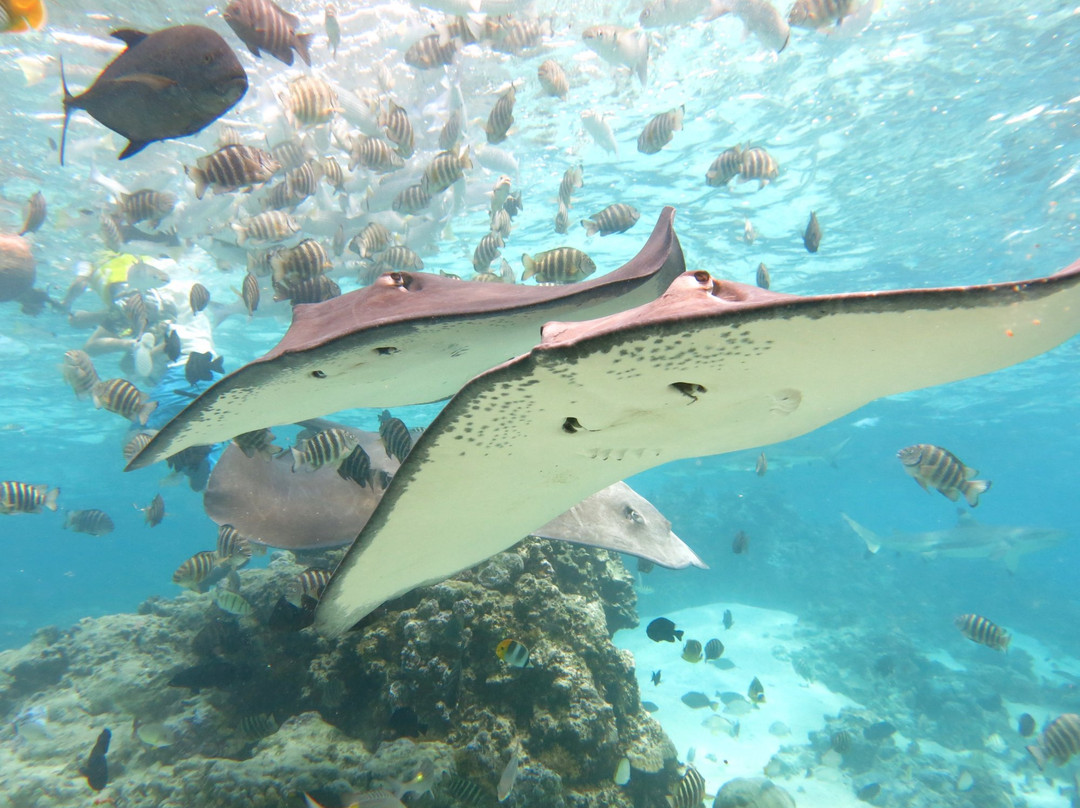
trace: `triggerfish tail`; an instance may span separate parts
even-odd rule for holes
[[[9,33],[20,33],[35,29],[41,29],[45,24],[47,17],[45,6],[42,0],[0,0],[0,32]]]

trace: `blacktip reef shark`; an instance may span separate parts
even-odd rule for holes
[[[414,445],[367,524],[334,573],[316,612],[316,628],[328,635],[340,635],[387,600],[467,568],[513,545],[519,538],[602,487],[668,461],[763,446],[805,434],[877,398],[992,372],[1046,352],[1080,332],[1080,261],[1048,278],[990,285],[801,297],[714,278],[706,271],[682,273],[659,299],[628,311],[580,323],[547,323],[537,347],[470,380],[450,401]]]
[[[230,524],[248,539],[273,547],[294,550],[310,550],[349,544],[362,529],[385,491],[377,482],[363,487],[342,478],[330,464],[313,471],[292,473],[292,458],[285,454],[272,458],[246,456],[237,445],[231,443],[215,466],[204,493],[204,510],[217,524]],[[587,498],[531,533],[535,535],[627,553],[668,568],[678,569],[690,566],[708,567],[671,529],[671,523],[645,498],[620,481]],[[347,429],[368,454],[373,468],[394,475],[400,463],[387,455],[378,435],[323,421],[320,425]]]
[[[882,548],[899,552],[917,554],[929,559],[940,557],[985,558],[1002,562],[1010,572],[1016,572],[1020,558],[1029,553],[1055,546],[1065,539],[1067,534],[1061,530],[1020,526],[1001,526],[981,524],[968,514],[962,514],[957,528],[916,533],[894,533],[882,537],[842,513],[844,520],[865,543],[869,552],[875,554]]]
[[[595,280],[563,286],[535,286],[470,283],[426,273],[394,272],[383,274],[370,286],[318,304],[295,306],[292,323],[281,341],[270,352],[215,383],[163,427],[129,463],[128,470],[150,465],[188,447],[225,441],[253,429],[296,422],[355,407],[388,408],[448,399],[474,376],[528,350],[535,344],[541,325],[553,319],[585,320],[632,308],[659,297],[685,268],[683,253],[673,228],[674,208],[665,207],[643,249],[625,265]]]

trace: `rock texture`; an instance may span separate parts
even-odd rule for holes
[[[492,805],[501,773],[518,746],[521,764],[506,806],[649,806],[661,803],[676,779],[675,750],[657,723],[642,710],[630,655],[609,642],[614,630],[637,625],[632,579],[616,556],[603,551],[533,538],[456,578],[412,593],[378,611],[340,641],[326,641],[309,628],[293,633],[270,632],[265,620],[301,566],[288,553],[278,553],[266,569],[240,571],[241,593],[254,606],[254,616],[236,617],[218,609],[211,594],[190,593],[144,602],[139,614],[87,619],[67,630],[43,629],[27,647],[0,654],[0,786],[5,808],[39,808],[86,803],[95,796],[78,770],[103,727],[112,729],[107,796],[117,805],[298,807],[306,790],[330,806],[355,789],[394,787],[430,764],[436,773],[419,792],[435,787],[435,801],[453,805],[452,789],[465,783]],[[512,668],[494,653],[499,642],[509,636],[530,648],[530,665]],[[632,764],[630,783],[617,787],[611,778],[623,756]],[[421,794],[408,793],[403,801],[420,804]]]

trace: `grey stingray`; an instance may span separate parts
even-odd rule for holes
[[[280,342],[270,352],[215,383],[165,425],[129,463],[128,470],[148,465],[193,445],[216,443],[254,429],[289,423],[355,407],[387,408],[438,401],[452,396],[471,377],[532,348],[542,325],[553,319],[589,319],[634,307],[657,298],[685,268],[682,250],[673,228],[674,208],[665,207],[643,249],[625,265],[597,279],[564,286],[532,286],[467,282],[425,273],[396,272],[383,274],[370,286],[318,304],[295,306],[292,324]]]
[[[236,446],[230,445],[216,464],[204,494],[204,507],[209,517],[219,524],[231,524],[245,537],[278,549],[305,550],[340,546],[351,542],[364,526],[385,490],[377,483],[362,487],[341,477],[333,467],[325,466],[310,472],[292,472],[292,457],[283,455],[272,459],[258,456],[249,458]],[[671,524],[649,501],[621,481],[589,497],[535,531],[533,535],[624,552],[668,568],[707,567],[695,553],[671,531]],[[373,469],[396,473],[399,462],[386,454],[378,434],[348,428],[369,455]],[[323,426],[343,426],[324,422]]]
[[[548,323],[536,348],[471,380],[444,408],[414,446],[373,515],[337,569],[320,602],[315,625],[326,634],[339,634],[389,599],[473,565],[607,484],[672,460],[764,446],[809,432],[877,398],[990,372],[1041,354],[1080,332],[1080,261],[1050,278],[994,285],[805,297],[778,294],[744,284],[716,280],[704,271],[683,273],[660,299],[633,310],[582,323]]]

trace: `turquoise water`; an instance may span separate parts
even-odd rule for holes
[[[525,206],[503,252],[518,273],[518,256],[565,244],[585,249],[605,272],[635,255],[664,204],[677,208],[676,227],[690,267],[751,284],[759,261],[769,265],[774,290],[802,295],[984,283],[1048,275],[1078,259],[1080,236],[1080,9],[1061,3],[886,3],[862,33],[844,37],[796,29],[781,55],[762,51],[731,17],[654,30],[647,86],[599,59],[580,43],[583,27],[603,22],[632,24],[641,9],[633,4],[536,4],[534,12],[554,21],[546,48],[515,57],[470,45],[451,69],[418,73],[402,66],[402,53],[439,15],[401,3],[340,10],[344,40],[337,62],[329,57],[316,4],[295,6],[316,38],[313,72],[357,95],[380,93],[377,64],[412,118],[420,149],[407,169],[416,177],[430,155],[447,110],[447,85],[459,83],[465,100],[468,144],[483,143],[482,125],[504,82],[520,80],[514,130],[500,148],[514,157]],[[772,464],[763,478],[752,472],[757,451],[671,464],[633,479],[712,569],[652,573],[640,604],[643,615],[728,599],[838,622],[851,619],[905,631],[915,644],[950,637],[955,612],[982,612],[1080,657],[1075,470],[1079,459],[1077,340],[1033,360],[987,376],[878,401],[805,437],[765,450]],[[18,647],[42,626],[133,609],[148,596],[176,594],[171,571],[217,535],[196,494],[160,466],[123,474],[124,419],[76,400],[57,370],[65,351],[81,347],[88,335],[55,310],[32,316],[5,302],[0,328],[2,478],[60,486],[63,509],[98,507],[113,515],[117,530],[101,538],[63,531],[59,514],[9,517],[0,521],[0,647]],[[220,308],[235,308],[244,269],[234,249],[197,247],[230,216],[221,197],[199,206],[181,167],[215,146],[216,124],[194,138],[155,144],[122,164],[114,159],[124,142],[81,112],[71,119],[66,168],[58,165],[61,113],[56,57],[62,53],[71,89],[85,87],[111,57],[101,46],[111,29],[202,22],[242,49],[215,9],[173,2],[165,15],[152,4],[49,4],[50,23],[42,32],[0,37],[0,231],[18,230],[24,201],[39,188],[49,202],[49,217],[32,239],[39,286],[59,300],[76,275],[78,261],[103,261],[97,214],[111,199],[94,172],[122,185],[172,191],[181,203],[166,224],[182,236],[173,278],[203,282]],[[870,560],[839,514],[846,513],[880,533],[945,529],[956,523],[956,506],[907,480],[894,453],[912,442],[944,445],[994,482],[976,512],[986,524],[1053,526],[1070,534],[1063,544],[1025,557],[1014,575],[988,559],[923,559],[884,553]],[[472,249],[487,229],[487,192],[504,168],[468,171],[460,205],[434,227],[432,239],[414,243],[428,271],[468,274]],[[278,96],[288,79],[310,71],[242,53],[252,89],[226,119],[255,141],[279,139],[283,125]],[[288,303],[271,304],[265,282],[262,307],[252,321],[235,312],[214,329],[215,346],[231,371],[270,349],[289,325]],[[583,165],[584,186],[573,194],[572,222],[618,200],[638,207],[642,219],[627,233],[589,241],[576,223],[565,237],[552,232],[559,180],[575,164]],[[717,153],[734,144],[764,146],[780,164],[779,178],[761,190],[755,182],[709,189],[703,175]],[[637,154],[634,141],[649,118],[678,104],[685,107],[684,129],[658,155]],[[296,212],[304,232],[328,243],[342,214],[325,192]],[[589,140],[579,120],[586,108],[609,112],[620,150],[611,156]],[[551,56],[566,67],[572,87],[566,101],[540,97],[536,67]],[[160,490],[169,513],[161,527],[147,529],[139,511]],[[825,233],[818,254],[807,254],[800,236],[813,209]],[[345,292],[357,287],[350,252],[332,272]],[[784,468],[784,456],[824,454],[842,444],[832,464],[819,459]],[[751,535],[750,556],[732,557],[729,543],[738,529]],[[102,379],[119,375],[118,353],[95,359]],[[435,407],[397,412],[410,426],[427,423]],[[342,415],[355,426],[374,429],[376,412]],[[351,184],[353,210],[364,197],[364,181]],[[45,74],[29,86],[20,63]],[[747,218],[759,235],[750,245],[742,236]],[[75,308],[101,307],[88,291]],[[362,125],[355,109],[344,116],[350,129]]]

